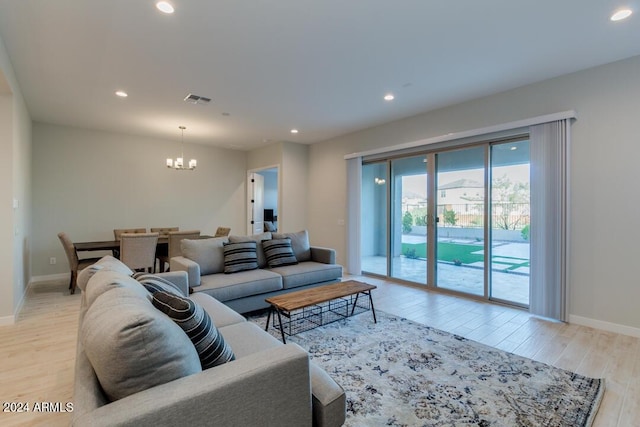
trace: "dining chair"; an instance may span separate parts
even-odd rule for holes
[[[156,249],[159,233],[122,233],[120,236],[120,260],[133,270],[141,270],[155,272]]]
[[[156,248],[156,259],[158,262],[158,268],[159,272],[164,272],[164,264],[163,259],[167,259],[168,253],[168,244],[158,244]],[[159,232],[159,238],[168,238],[168,232],[179,231],[179,227],[151,227],[150,232]]]
[[[114,237],[116,241],[120,241],[120,236],[124,233],[130,233],[128,234],[135,233],[147,233],[147,232],[146,228],[131,228],[129,229],[114,229]]]
[[[173,257],[180,256],[182,255],[181,246],[181,241],[185,239],[199,239],[200,235],[200,230],[187,230],[185,231],[177,231],[169,232],[168,237],[168,248],[167,255],[159,257],[160,265],[159,267],[161,272],[164,272],[164,264],[169,264],[170,259]]]
[[[168,237],[169,232],[179,231],[179,227],[152,227],[151,229],[150,227],[150,232],[155,232],[159,233],[159,238]]]
[[[215,237],[225,237],[229,235],[231,230],[231,228],[227,227],[218,227],[214,236]]]
[[[65,232],[58,233],[58,237],[65,251],[68,261],[70,269],[70,280],[69,285],[70,293],[74,295],[76,287],[78,271],[79,271],[97,262],[100,258],[89,258],[79,259],[77,252],[73,243]]]

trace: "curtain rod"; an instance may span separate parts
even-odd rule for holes
[[[400,144],[397,145],[348,154],[344,156],[345,160],[390,152],[418,147],[435,143],[448,141],[476,136],[525,127],[567,119],[577,119],[577,114],[575,110],[569,110],[567,111],[559,112],[511,122],[470,130],[452,133],[448,134]]]

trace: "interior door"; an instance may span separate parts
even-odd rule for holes
[[[257,173],[251,173],[249,177],[249,186],[250,190],[249,192],[250,216],[248,229],[250,234],[258,234],[263,232],[264,222],[264,177]]]

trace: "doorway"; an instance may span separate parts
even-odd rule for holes
[[[279,209],[279,166],[272,166],[262,169],[256,169],[248,172],[247,187],[247,233],[250,235],[270,231],[277,231],[281,216]]]

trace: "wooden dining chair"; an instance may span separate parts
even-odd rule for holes
[[[120,260],[133,270],[141,270],[155,272],[156,249],[159,233],[122,233],[120,236]]]
[[[231,230],[231,228],[227,227],[218,227],[214,236],[215,237],[225,237],[229,235]]]
[[[164,264],[163,259],[167,259],[168,255],[168,244],[158,244],[156,248],[156,259],[158,262],[158,269],[159,273],[164,271]],[[179,227],[151,227],[150,232],[159,232],[159,238],[168,238],[169,232],[179,231]]]
[[[71,240],[65,232],[58,233],[58,237],[65,251],[68,261],[70,269],[70,280],[69,285],[70,293],[74,295],[76,287],[78,271],[79,271],[97,262],[100,258],[87,258],[79,259],[75,246]]]
[[[159,268],[161,273],[162,271],[163,273],[165,264],[169,264],[170,259],[173,257],[180,256],[182,255],[181,246],[181,241],[185,239],[199,239],[200,235],[200,230],[187,230],[185,231],[177,231],[169,232],[168,237],[168,248],[167,255],[159,257],[160,264]]]

